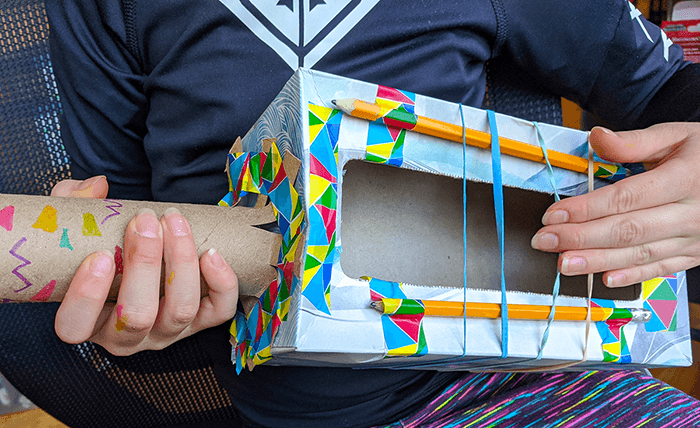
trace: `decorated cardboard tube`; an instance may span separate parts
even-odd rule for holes
[[[114,253],[116,272],[108,300],[115,300],[122,275],[125,256],[123,248],[124,233],[130,220],[143,208],[152,209],[159,218],[170,207],[176,207],[189,221],[199,256],[213,247],[226,259],[238,276],[240,295],[260,296],[277,276],[275,266],[282,240],[282,236],[259,227],[276,221],[271,205],[256,208],[230,207],[117,200],[106,200],[20,195],[0,195],[0,302],[61,301],[76,271],[87,256],[95,251],[107,250]],[[202,278],[202,292],[205,296],[209,290]],[[162,283],[168,275],[164,272],[162,276]]]

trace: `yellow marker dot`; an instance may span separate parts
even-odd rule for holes
[[[57,210],[48,204],[42,211],[37,220],[32,227],[43,230],[47,232],[52,233],[57,230]]]
[[[175,276],[175,272],[173,271],[172,270],[167,281],[168,284],[171,285],[174,277]]]
[[[94,215],[90,213],[85,213],[83,216],[83,224],[82,231],[84,236],[102,236],[100,231],[97,225]]]

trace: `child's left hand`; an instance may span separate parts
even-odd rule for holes
[[[116,305],[105,303],[115,275],[115,264],[113,256],[109,251],[99,251],[88,256],[77,271],[56,315],[55,324],[56,333],[64,342],[77,343],[89,340],[102,346],[114,355],[128,355],[144,350],[162,349],[183,338],[231,319],[235,314],[238,295],[238,282],[233,270],[218,252],[210,249],[199,258],[189,223],[177,210],[168,210],[159,220],[151,210],[143,210],[131,220],[125,232],[124,243],[124,270]],[[85,181],[67,180],[57,184],[52,191],[52,196],[66,196],[96,198],[106,198],[108,185],[106,177],[94,177]],[[209,286],[209,296],[200,297],[200,271]],[[160,297],[160,286],[165,280],[165,296]],[[165,265],[166,279],[161,278],[161,264]]]

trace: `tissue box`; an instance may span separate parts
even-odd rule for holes
[[[548,320],[509,320],[504,330],[501,319],[399,315],[384,315],[369,305],[381,297],[470,302],[501,303],[500,254],[494,210],[492,151],[390,126],[391,120],[370,121],[344,114],[331,101],[353,98],[486,133],[492,132],[486,111],[411,93],[301,68],[229,156],[230,191],[219,205],[247,204],[261,206],[270,202],[275,208],[283,243],[278,258],[277,279],[259,299],[244,299],[246,314],[239,313],[232,325],[233,360],[239,369],[260,364],[466,370],[523,370],[571,363],[576,369],[671,366],[692,364],[685,272],[620,289],[607,289],[597,277],[591,306],[651,309],[652,319],[645,324],[619,319],[592,323],[587,340],[585,321],[553,321],[543,342]],[[508,304],[552,305],[557,255],[531,250],[530,241],[546,208],[553,202],[553,182],[559,195],[577,195],[587,192],[587,174],[556,168],[550,173],[545,164],[499,154],[503,186],[506,296]],[[494,114],[498,135],[540,148],[540,137],[547,149],[588,158],[588,133]],[[562,277],[557,306],[587,306],[586,277]],[[302,162],[295,182],[285,169],[294,158]],[[610,184],[604,179],[595,178],[595,187]]]

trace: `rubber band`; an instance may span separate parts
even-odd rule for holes
[[[490,357],[468,361],[472,363],[492,360],[496,358],[507,358],[508,330],[507,303],[505,288],[504,257],[503,226],[503,199],[500,157],[500,151],[496,121],[493,111],[487,110],[487,114],[492,135],[492,158],[494,181],[494,196],[501,257],[501,279],[502,302],[501,306],[502,314],[502,335],[501,339],[503,351],[501,357]],[[459,103],[459,109],[462,126],[463,152],[463,168],[462,172],[463,188],[463,244],[464,248],[463,285],[463,302],[464,306],[463,317],[463,352],[461,356],[454,356],[432,361],[405,364],[401,367],[417,369],[438,366],[445,366],[445,363],[467,357],[467,318],[466,314],[467,296],[467,185],[466,162],[466,125],[464,119],[463,105]],[[496,190],[496,182],[499,186]],[[495,151],[493,148],[495,140]]]
[[[494,205],[495,210],[499,243],[501,270],[501,286],[502,354],[500,358],[507,358],[508,332],[508,320],[504,262],[504,220],[502,174],[497,124],[494,111],[486,110],[491,134]],[[466,213],[467,209],[466,180],[466,142],[464,117],[462,105],[460,103],[460,114],[462,122],[463,132],[463,228],[464,254],[464,283],[463,288],[465,309],[463,317],[464,339],[463,353],[461,357],[453,357],[436,361],[413,365],[416,368],[443,365],[447,361],[465,357],[467,350],[466,342],[467,336],[466,304],[467,282],[467,250]],[[543,367],[519,369],[483,369],[475,368],[475,371],[487,373],[492,372],[538,372],[562,369],[574,366],[587,361],[588,342],[591,323],[591,309],[593,278],[593,274],[588,274],[588,288],[586,326],[582,360]],[[553,291],[552,305],[538,355],[529,361],[540,360],[547,342],[550,328],[554,320],[556,308],[556,302],[560,289],[560,272],[558,268]],[[545,142],[537,122],[533,122],[547,167],[550,181],[556,202],[560,200],[558,193],[553,169],[549,161]],[[593,151],[589,140],[588,149],[588,191],[592,193],[594,186]],[[493,358],[470,360],[471,363],[490,360]],[[527,361],[521,361],[503,365],[517,364]]]
[[[587,276],[587,311],[582,359],[578,361],[551,366],[547,368],[551,370],[573,367],[587,361],[588,342],[591,324],[591,307],[594,274],[590,272]],[[588,194],[594,190],[594,153],[590,141],[590,131],[588,134],[588,170],[587,172]]]
[[[493,177],[493,188],[495,213],[500,255],[501,291],[501,333],[502,353],[501,358],[507,358],[508,352],[508,313],[505,278],[505,260],[504,256],[505,248],[504,225],[503,190],[502,178],[501,157],[497,123],[495,113],[491,110],[486,110],[491,134],[492,169]]]
[[[547,366],[543,367],[506,369],[502,372],[521,372],[525,373],[549,371],[566,368],[580,363],[586,361],[588,335],[590,324],[590,299],[592,288],[589,284],[589,294],[587,318],[586,333],[586,343],[584,344],[583,359],[579,361]],[[560,272],[558,267],[552,294],[552,304],[547,325],[543,334],[539,351],[536,357],[525,361],[521,361],[516,364],[532,361],[536,361],[542,359],[543,351],[548,341],[549,331],[554,319],[556,308],[556,302],[560,289]],[[560,197],[557,191],[557,187],[553,169],[549,161],[545,142],[542,134],[537,122],[532,121],[535,128],[540,146],[541,147],[548,172],[549,180],[553,190],[555,201],[560,201]],[[592,184],[592,159],[589,155],[589,188]],[[485,370],[483,372],[495,372],[498,370]],[[589,282],[593,276],[589,275]]]
[[[554,320],[556,309],[556,301],[559,295],[560,289],[560,278],[561,274],[557,266],[557,271],[552,294],[552,303],[547,325],[543,334],[538,354],[535,359],[538,360],[542,359],[543,352],[548,340],[550,328]],[[561,199],[557,191],[556,181],[552,167],[548,157],[546,145],[540,129],[537,122],[533,122],[548,170],[548,174],[554,194],[555,201],[560,201]]]
[[[462,357],[465,357],[467,353],[467,298],[467,247],[468,243],[467,238],[467,188],[466,165],[466,127],[464,119],[463,107],[461,103],[459,105],[460,111],[460,115],[462,126],[462,136],[463,148],[462,152],[463,158],[462,178],[463,184],[463,250],[463,303],[464,307],[463,312],[463,329],[464,333],[463,348],[463,352]]]
[[[582,360],[576,364],[584,363],[587,359],[588,341],[591,323],[591,306],[593,286],[593,273],[589,273],[587,277],[587,311],[585,335],[585,340]],[[588,144],[588,193],[594,192],[594,152],[590,142],[590,133],[589,131],[587,140]]]
[[[502,317],[502,334],[501,338],[502,354],[499,358],[507,358],[508,330],[507,304],[505,284],[504,259],[503,206],[503,200],[502,179],[498,133],[494,112],[487,109],[487,115],[492,137],[492,163],[494,180],[494,200],[501,257],[501,287],[502,301],[501,305]],[[461,356],[456,356],[433,361],[406,365],[402,367],[421,368],[427,368],[435,366],[443,366],[448,362],[466,357],[467,353],[467,318],[466,314],[467,296],[467,185],[466,162],[466,125],[464,121],[463,106],[460,102],[459,106],[462,125],[463,155],[463,234],[464,257],[463,278],[463,302],[464,306],[463,317],[463,329],[464,333],[463,344],[463,352]],[[481,359],[471,360],[470,363],[492,360],[493,358],[489,357]]]
[[[588,342],[591,323],[591,307],[593,283],[593,274],[589,273],[587,277],[587,311],[585,331],[585,337],[583,347],[583,355],[581,360],[577,361],[542,367],[528,369],[514,370],[506,370],[509,372],[537,372],[563,369],[578,365],[587,361]],[[594,191],[594,163],[593,153],[589,137],[588,142],[588,193]],[[546,149],[543,145],[544,157],[551,172],[551,166],[547,160]],[[536,128],[542,145],[543,141],[537,124],[533,122]],[[544,345],[541,345],[540,353],[536,359],[540,358]],[[555,199],[559,200],[557,195],[555,189]],[[554,312],[554,303],[551,311]],[[559,279],[559,271],[556,278]],[[590,132],[587,134],[590,136]]]

